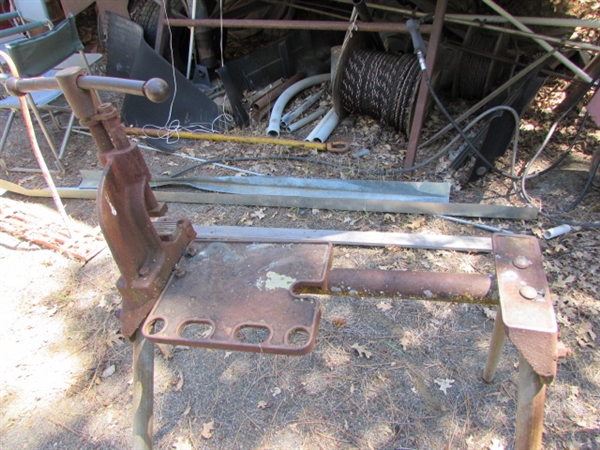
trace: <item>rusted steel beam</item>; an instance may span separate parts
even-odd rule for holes
[[[346,21],[286,20],[250,19],[195,19],[169,18],[164,21],[166,25],[177,27],[236,28],[245,28],[297,30],[316,30],[347,31],[352,26],[354,31],[363,32],[378,32],[401,33],[408,33],[406,24],[394,22],[365,22],[357,21],[354,25]],[[426,34],[431,33],[432,25],[422,25],[420,28],[421,33]]]
[[[473,303],[497,304],[496,300],[492,298],[493,286],[493,279],[490,275],[455,273],[443,273],[385,270],[354,269],[332,269],[328,271],[324,289],[330,294],[341,295],[384,297],[417,298],[421,299]]]
[[[421,80],[411,126],[409,132],[409,140],[406,157],[404,163],[404,168],[408,168],[414,166],[416,159],[416,155],[421,132],[425,119],[429,95],[428,87],[424,75]],[[443,24],[448,0],[440,0],[437,3],[434,15],[433,29],[429,30],[431,34],[429,42],[426,60],[428,76],[433,80],[435,75],[435,65],[438,53],[439,44],[441,41]],[[419,30],[422,34],[425,33],[425,25],[420,25]]]

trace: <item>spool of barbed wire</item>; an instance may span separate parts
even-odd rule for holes
[[[509,36],[505,34],[493,34],[470,26],[463,42],[463,48],[468,49],[461,53],[453,84],[453,96],[465,99],[480,99],[489,93],[494,82],[502,71],[501,63],[494,57],[504,55],[508,46]]]
[[[413,110],[421,75],[419,64],[416,55],[410,54],[395,54],[371,50],[363,48],[357,48],[347,59],[343,68],[343,73],[338,75],[341,79],[339,86],[339,106],[346,112],[361,115],[367,115],[395,128],[399,131],[409,134]]]

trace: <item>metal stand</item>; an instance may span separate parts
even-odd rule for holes
[[[495,304],[499,307],[483,379],[490,382],[493,377],[507,336],[520,352],[516,437],[516,449],[541,449],[545,391],[556,375],[558,357],[566,355],[557,342],[557,325],[537,239],[529,236],[495,234],[492,239],[496,277],[476,274],[441,274],[422,272],[331,269],[331,243],[283,243],[194,241],[195,233],[188,220],[152,221],[150,215],[163,215],[167,207],[158,204],[148,184],[150,175],[137,145],[128,140],[112,106],[104,103],[95,109],[88,90],[103,86],[98,77],[84,77],[67,70],[57,73],[57,81],[82,124],[89,126],[99,150],[98,155],[104,167],[97,198],[102,231],[121,272],[118,287],[123,296],[122,332],[134,341],[134,449],[146,450],[152,448],[153,360],[153,341],[181,345],[284,354],[305,354],[313,348],[320,316],[319,295],[392,296],[454,302]],[[15,92],[56,87],[29,80],[11,80],[8,86]],[[148,96],[154,91],[144,83],[126,91]],[[244,339],[242,330],[261,331],[264,336],[258,340]],[[202,327],[202,333],[185,333],[188,325]]]

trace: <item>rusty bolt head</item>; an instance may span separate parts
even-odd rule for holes
[[[527,258],[524,256],[520,255],[515,257],[512,261],[513,265],[517,268],[521,269],[525,269],[531,266],[532,265],[532,261],[531,261]]]
[[[532,300],[536,298],[538,294],[537,290],[534,287],[526,285],[522,287],[521,287],[519,291],[520,295],[524,298],[528,300]]]
[[[139,269],[139,273],[138,271],[140,277],[145,277],[149,274],[150,270],[149,266],[145,265]]]
[[[198,249],[195,245],[191,244],[186,248],[185,255],[185,256],[189,257],[193,257],[194,256],[198,253]]]
[[[178,278],[182,278],[186,273],[185,269],[178,265],[175,265],[173,272],[175,277]]]

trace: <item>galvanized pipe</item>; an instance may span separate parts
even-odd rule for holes
[[[414,298],[467,303],[498,304],[497,300],[492,298],[493,286],[493,279],[490,275],[478,274],[436,273],[432,272],[398,271],[374,270],[370,269],[331,269],[327,274],[323,290],[326,294],[377,297]]]
[[[310,114],[303,118],[287,126],[285,130],[289,133],[292,133],[299,129],[300,129],[319,118],[324,115],[328,112],[324,109],[320,109]]]
[[[321,21],[299,20],[279,20],[257,19],[196,19],[168,18],[165,23],[170,26],[181,27],[198,27],[217,28],[222,26],[224,28],[245,28],[299,30],[319,30],[346,31],[353,25],[348,22],[342,21]],[[353,31],[370,32],[408,33],[407,26],[403,23],[389,22],[367,22],[357,21],[353,27]],[[429,34],[432,28],[431,25],[421,25],[420,30],[422,34]]]
[[[288,102],[297,94],[310,87],[329,81],[331,77],[329,73],[316,75],[303,79],[286,88],[277,99],[273,107],[266,132],[267,135],[272,137],[280,135],[281,119],[284,109]]]
[[[542,442],[544,411],[547,385],[542,382],[540,376],[534,371],[532,367],[522,355],[519,356],[519,373],[517,399],[516,427],[515,450],[538,450],[542,448]]]
[[[328,112],[319,123],[313,130],[305,140],[313,142],[325,142],[329,137],[333,131],[340,121],[340,117],[336,113],[334,108],[331,108]]]

